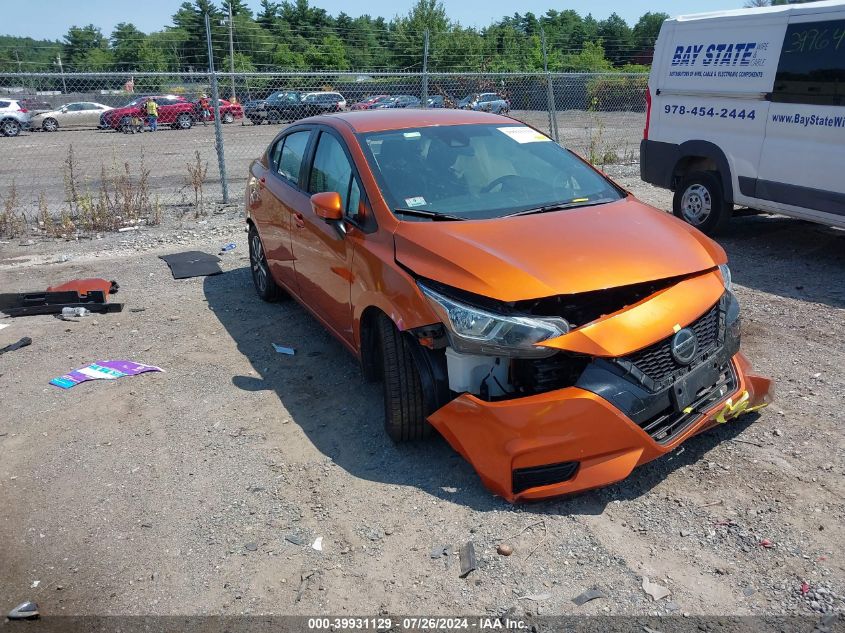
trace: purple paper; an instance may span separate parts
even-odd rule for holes
[[[97,361],[87,366],[72,371],[60,377],[52,379],[49,383],[64,389],[68,389],[82,382],[101,379],[111,380],[128,376],[132,376],[150,371],[163,372],[161,368],[131,361],[121,360]]]

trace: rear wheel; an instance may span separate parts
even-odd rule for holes
[[[0,122],[0,133],[7,137],[13,137],[18,136],[21,130],[21,126],[19,122],[13,119],[7,119]]]
[[[270,302],[276,302],[284,296],[284,292],[275,282],[270,273],[264,249],[259,235],[254,225],[250,225],[248,237],[249,241],[249,252],[252,277],[255,289],[258,295],[263,301]]]
[[[675,215],[708,235],[714,235],[724,230],[731,217],[732,205],[726,202],[724,196],[720,179],[716,172],[693,172],[686,175],[679,184],[675,192],[673,200],[673,211]]]
[[[119,127],[119,131],[126,133],[132,131],[132,122],[130,117],[125,117],[120,118]]]
[[[222,122],[228,124],[233,122],[234,120],[234,116],[231,112],[227,112],[223,114],[222,118]]]
[[[387,316],[381,315],[379,319],[380,350],[381,354],[384,395],[385,429],[389,437],[395,442],[409,441],[422,439],[431,434],[431,428],[425,418],[425,401],[419,371],[410,347],[414,343],[401,334]]]
[[[55,132],[59,126],[57,121],[53,118],[46,118],[42,124],[42,129],[47,132]]]

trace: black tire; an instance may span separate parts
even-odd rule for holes
[[[673,214],[708,235],[716,235],[725,229],[732,215],[732,205],[725,201],[721,180],[717,172],[703,171],[688,173],[681,181],[676,189],[673,200]]]
[[[248,237],[249,241],[249,246],[250,264],[253,282],[257,294],[263,301],[270,302],[275,302],[284,297],[285,293],[276,283],[272,277],[267,262],[266,257],[260,237],[254,225],[250,225]]]
[[[194,120],[192,116],[188,112],[184,112],[178,115],[173,125],[174,129],[178,129],[185,130],[189,129],[193,126]]]
[[[118,131],[125,133],[132,131],[132,125],[131,118],[124,116],[119,121]]]
[[[231,124],[234,120],[234,116],[231,112],[227,112],[223,114],[222,119],[222,123],[227,124]]]
[[[385,416],[384,420],[386,433],[395,442],[419,440],[431,435],[431,428],[425,418],[424,397],[419,371],[409,346],[414,343],[401,334],[387,316],[381,315],[379,319],[379,330],[383,383]]]
[[[51,117],[44,120],[42,124],[42,129],[46,132],[53,132],[57,131],[59,126],[58,123],[54,118]]]
[[[19,122],[14,119],[4,119],[0,124],[0,134],[7,137],[15,137],[19,135],[21,130],[21,126]]]
[[[266,119],[268,124],[280,124],[282,121],[282,116],[279,112],[274,110],[267,111]]]

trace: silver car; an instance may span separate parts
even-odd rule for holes
[[[76,128],[97,128],[100,123],[100,118],[103,113],[114,108],[106,105],[94,102],[76,102],[67,104],[58,109],[36,114],[31,118],[31,128],[49,132],[53,132],[61,128],[71,129]]]
[[[19,100],[0,97],[0,136],[15,137],[23,130],[29,129],[30,125],[30,116],[26,109],[20,105]]]

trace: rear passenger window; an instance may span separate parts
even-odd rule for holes
[[[0,101],[0,108],[7,108],[10,106],[10,102],[8,101]]]
[[[277,163],[277,173],[281,176],[295,185],[298,183],[300,170],[303,158],[310,134],[310,130],[305,130],[292,133],[286,136],[283,141],[280,157]]]
[[[845,105],[845,20],[824,21],[790,24],[787,29],[779,61],[772,99],[777,102],[823,105]]]

